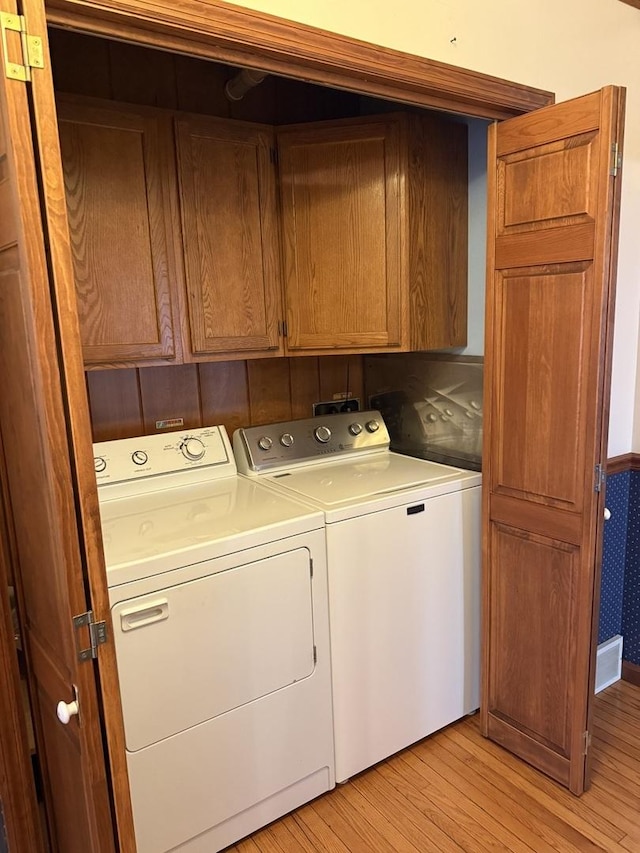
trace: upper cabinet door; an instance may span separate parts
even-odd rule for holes
[[[286,347],[289,355],[438,349],[466,345],[467,321],[467,246],[468,220],[467,126],[431,115],[399,113],[301,126],[278,130],[287,328]]]
[[[84,359],[87,365],[163,363],[176,357],[176,339],[174,313],[177,309],[172,292],[176,277],[168,249],[168,231],[171,227],[166,183],[174,171],[170,152],[171,120],[140,108],[129,109],[125,106],[96,105],[60,98],[58,116],[70,231]]]
[[[402,251],[401,200],[403,185],[401,178],[400,126],[397,121],[357,119],[278,131],[288,351],[367,351],[399,349],[406,343],[407,329],[406,315],[407,305],[401,285],[405,271]]]
[[[620,181],[611,147],[623,139],[624,89],[610,88],[492,126],[489,142],[489,213],[485,376],[484,519],[484,665],[481,722],[485,733],[577,793],[585,788],[590,698],[593,692],[595,590],[599,588],[604,495],[597,469],[605,463]]]
[[[197,117],[177,119],[177,150],[192,358],[210,355],[245,358],[255,354],[276,355],[282,352],[279,324],[282,317],[281,298],[281,272],[275,177],[273,132],[269,127],[241,122]]]

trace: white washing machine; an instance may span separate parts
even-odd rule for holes
[[[138,853],[179,850],[183,853],[213,853],[334,786],[334,769],[325,542],[322,512],[238,476],[229,441],[222,426],[191,431],[94,444],[94,451],[125,732],[126,752]]]
[[[342,414],[239,430],[233,436],[238,471],[284,494],[304,500],[323,511],[326,523],[336,771],[338,783],[474,710],[479,706],[480,625],[481,474],[391,453],[388,432],[378,411]]]

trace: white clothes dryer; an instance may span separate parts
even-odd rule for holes
[[[322,513],[238,476],[225,428],[213,427],[182,433],[148,436],[93,445],[125,732],[126,752],[138,853],[213,853],[334,786],[334,771],[325,551]]]
[[[302,500],[323,511],[326,523],[336,771],[338,783],[478,708],[479,702],[480,616],[480,474],[390,452],[387,428],[377,411],[341,414],[238,430],[232,439],[239,471],[283,494]]]

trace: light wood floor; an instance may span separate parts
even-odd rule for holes
[[[400,853],[510,851],[541,853],[548,851],[616,851],[640,853],[640,689],[620,681],[595,697],[592,788],[578,799],[479,735],[477,717],[468,718],[425,740],[364,773],[229,849],[235,853],[381,853],[394,850]]]

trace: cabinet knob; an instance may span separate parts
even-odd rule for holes
[[[57,716],[60,722],[65,725],[69,723],[72,716],[78,715],[79,709],[78,700],[68,703],[61,701],[59,702],[56,709]]]

